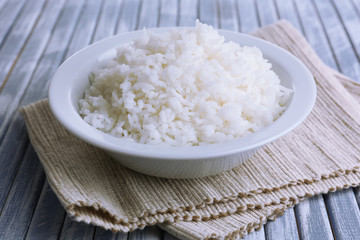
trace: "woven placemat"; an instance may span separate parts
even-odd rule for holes
[[[289,51],[305,63],[316,79],[318,95],[314,109],[308,118],[296,129],[279,140],[260,149],[255,156],[240,166],[218,175],[196,179],[179,180],[156,178],[131,171],[113,160],[102,151],[81,141],[64,130],[54,118],[50,112],[47,100],[43,100],[20,109],[25,119],[30,139],[44,167],[49,183],[68,213],[78,221],[90,223],[115,231],[130,231],[150,225],[156,224],[180,238],[187,239],[228,238],[240,237],[260,227],[269,219],[273,219],[286,209],[307,197],[360,184],[360,106],[355,98],[359,99],[360,87],[325,65],[321,61],[298,31],[286,21],[281,21],[256,31],[254,35],[274,43]],[[344,86],[348,87],[352,92],[347,91]]]

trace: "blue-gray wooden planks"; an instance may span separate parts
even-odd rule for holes
[[[341,71],[351,78],[355,80],[359,80],[360,72],[360,64],[352,45],[351,44],[343,26],[341,23],[339,18],[330,0],[323,0],[321,1],[315,1],[315,5],[321,22],[327,35],[333,51],[339,65]]]
[[[140,0],[133,0],[131,1],[125,1],[121,10],[121,15],[117,24],[118,25],[116,31],[116,33],[118,33],[135,30],[137,28],[138,24],[138,20],[139,12],[141,9],[141,4]]]
[[[178,25],[181,26],[194,26],[194,23],[198,17],[198,1],[190,0],[181,0],[179,6],[179,20]]]
[[[158,26],[161,27],[168,27],[177,26],[178,24],[178,0],[161,0],[160,3],[160,11],[159,22]]]
[[[137,29],[143,29],[144,27],[149,28],[153,28],[157,27],[159,22],[160,4],[160,0],[154,0],[152,1],[142,1],[141,6],[141,10],[138,17],[139,17],[138,26],[137,24]]]
[[[333,239],[332,231],[329,220],[327,215],[327,211],[322,195],[320,195],[307,199],[300,204],[295,206],[295,210],[297,222],[299,233],[301,239],[309,240],[328,239]]]
[[[0,216],[0,239],[23,239],[26,235],[26,233],[31,221],[34,209],[38,201],[39,194],[41,191],[41,187],[45,179],[45,175],[41,168],[40,163],[33,148],[29,145],[23,159],[21,168],[17,174]]]
[[[2,45],[3,41],[6,37],[10,30],[13,26],[21,11],[24,5],[25,1],[24,0],[21,0],[17,1],[2,1],[2,5],[0,7],[0,46]]]
[[[61,234],[62,229],[66,215],[66,213],[56,196],[46,181],[43,186],[41,194],[38,201],[29,226],[26,236],[26,240],[49,239],[57,239]]]
[[[36,1],[30,0],[26,1],[24,6],[16,17],[16,18],[10,32],[9,32],[1,45],[0,54],[1,57],[0,62],[0,69],[2,70],[0,73],[0,90],[3,88],[8,79],[9,73],[11,73],[12,69],[20,55],[24,46],[31,35],[33,28],[36,24],[39,17],[42,11],[46,4],[47,3],[43,0]]]
[[[0,165],[7,168],[0,168],[0,239],[168,239],[177,239],[154,226],[130,233],[113,233],[94,226],[78,223],[67,217],[66,213],[47,183],[40,163],[28,139],[22,117],[17,113],[17,108],[45,97],[49,80],[56,69],[66,58],[88,44],[114,34],[144,28],[175,26],[194,26],[196,18],[215,27],[248,33],[282,18],[286,19],[302,32],[323,61],[330,66],[360,81],[360,66],[359,62],[360,48],[360,0],[332,0],[157,0],[153,1],[141,0],[80,0],[76,1],[64,0],[56,1],[34,0],[0,0],[0,89]],[[360,190],[356,188],[311,198],[289,210],[280,218],[244,238],[253,240],[274,239],[356,239],[360,234]]]
[[[266,239],[271,240],[284,239],[293,240],[297,240],[299,239],[299,235],[297,227],[297,224],[295,220],[295,214],[293,208],[289,208],[291,209],[286,210],[284,214],[276,219],[276,221],[271,221],[267,224],[265,226]]]
[[[226,29],[229,30],[238,31],[239,26],[238,21],[238,16],[237,9],[235,6],[235,1],[233,0],[224,0],[218,2],[219,11],[220,26],[218,26],[222,29]]]
[[[199,7],[199,14],[198,18],[199,18],[201,22],[214,26],[216,28],[220,27],[219,26],[218,16],[217,5],[217,1],[213,0],[200,0]]]

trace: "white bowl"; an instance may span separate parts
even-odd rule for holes
[[[258,47],[266,58],[273,64],[273,69],[281,79],[281,84],[293,90],[293,94],[287,105],[287,109],[275,122],[261,130],[250,135],[231,141],[202,146],[180,147],[161,146],[133,143],[104,133],[87,124],[78,113],[78,100],[83,96],[85,88],[89,86],[88,76],[93,70],[106,65],[106,62],[116,56],[116,47],[129,42],[133,39],[139,37],[142,31],[137,31],[120,34],[95,43],[79,51],[69,58],[60,66],[51,80],[48,94],[51,110],[59,122],[70,132],[84,141],[104,150],[123,165],[136,171],[155,176],[170,178],[193,178],[216,174],[230,169],[239,165],[253,155],[259,147],[273,141],[289,132],[302,122],[310,112],[316,99],[316,87],[312,75],[302,62],[286,51],[270,43],[248,35],[224,30],[218,30],[220,34],[224,36],[227,41],[233,41],[243,45]],[[170,28],[158,28],[151,31],[164,32]]]

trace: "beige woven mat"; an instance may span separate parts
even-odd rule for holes
[[[360,97],[360,86],[348,80],[342,75],[330,69],[321,62],[304,38],[287,22],[281,21],[257,31],[254,35],[272,42],[291,52],[305,63],[316,79],[318,94],[316,105],[307,120],[293,131],[277,141],[262,148],[254,157],[238,167],[218,175],[199,179],[183,180],[161,179],[140,174],[127,169],[111,159],[103,151],[82,142],[65,131],[56,121],[51,114],[46,100],[30,105],[22,109],[31,141],[45,169],[49,183],[65,208],[76,220],[94,224],[115,231],[129,231],[149,225],[155,224],[181,238],[188,239],[219,238],[229,238],[240,237],[261,226],[269,219],[275,218],[287,208],[299,202],[303,198],[360,184],[360,106],[357,101]],[[344,86],[351,90],[351,95]]]

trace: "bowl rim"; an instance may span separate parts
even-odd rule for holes
[[[141,34],[143,30],[132,31],[118,34],[96,42],[78,51],[71,56],[59,66],[52,78],[48,90],[48,96],[50,108],[53,114],[60,124],[71,133],[87,143],[111,152],[128,156],[139,157],[146,159],[153,158],[167,160],[196,160],[222,157],[258,148],[281,137],[292,130],[305,120],[311,111],[316,101],[316,85],[313,76],[304,64],[297,58],[282,48],[264,40],[242,33],[221,29],[217,29],[220,35],[225,36],[225,41],[230,37],[232,42],[235,39],[241,39],[248,42],[262,50],[267,48],[276,53],[274,56],[277,62],[286,63],[290,71],[297,71],[302,76],[295,76],[296,80],[292,79],[293,87],[293,94],[291,102],[287,108],[278,119],[266,127],[249,135],[234,140],[198,146],[182,146],[154,145],[138,143],[112,136],[94,128],[85,122],[73,107],[72,100],[69,91],[66,87],[61,88],[65,80],[68,85],[70,82],[69,78],[64,80],[63,75],[70,69],[72,69],[71,65],[83,57],[86,53],[95,49],[99,50],[103,48],[104,52],[115,48],[113,47],[108,47],[108,43],[121,39],[132,38]],[[159,28],[147,29],[147,31],[165,32],[175,28],[175,27]],[[60,88],[65,90],[62,92],[57,90]]]

